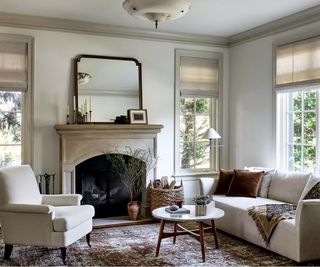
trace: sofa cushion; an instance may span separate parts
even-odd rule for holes
[[[93,206],[89,205],[83,205],[79,206],[63,206],[55,207],[55,217],[53,220],[53,227],[54,231],[59,232],[65,232],[79,225],[88,220],[91,220],[94,215],[94,210]]]
[[[220,195],[225,195],[228,191],[230,184],[234,174],[234,170],[228,170],[220,169],[219,178],[217,186],[215,192],[215,194]]]
[[[297,172],[282,170],[277,170],[272,178],[269,190],[268,196],[269,198],[294,204],[297,204],[308,181],[311,176],[311,173],[305,173]]]
[[[263,171],[257,172],[259,171],[251,172],[253,171],[243,170],[234,170],[234,175],[231,182],[228,192],[225,194],[228,196],[234,196],[253,197],[253,198],[257,197],[257,195],[260,183],[263,175]]]
[[[245,169],[252,171],[264,171],[264,172],[259,188],[257,196],[267,198],[268,196],[268,192],[270,187],[272,176],[274,175],[275,171],[275,169],[268,168],[262,167],[245,167]]]

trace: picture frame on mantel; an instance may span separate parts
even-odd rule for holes
[[[130,124],[148,124],[147,111],[146,109],[130,109],[126,112],[129,114],[127,114],[129,121]]]

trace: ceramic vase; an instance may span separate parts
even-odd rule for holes
[[[133,220],[137,220],[140,208],[138,201],[131,201],[130,203],[129,201],[127,208],[128,206],[128,214],[130,219]]]

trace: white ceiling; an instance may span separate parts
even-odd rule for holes
[[[298,12],[320,4],[320,0],[214,0],[190,0],[191,4],[191,10],[183,17],[177,20],[160,23],[158,31],[181,33],[202,34],[206,35],[227,37],[275,20]],[[144,29],[155,29],[153,23],[132,17],[123,10],[122,5],[123,0],[0,0],[0,12],[50,17],[99,23]]]

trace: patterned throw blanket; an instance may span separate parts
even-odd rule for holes
[[[267,247],[268,246],[270,239],[275,228],[281,220],[295,218],[296,206],[292,204],[265,204],[267,205],[255,206],[248,209],[248,214],[252,217],[255,222],[260,233]]]

